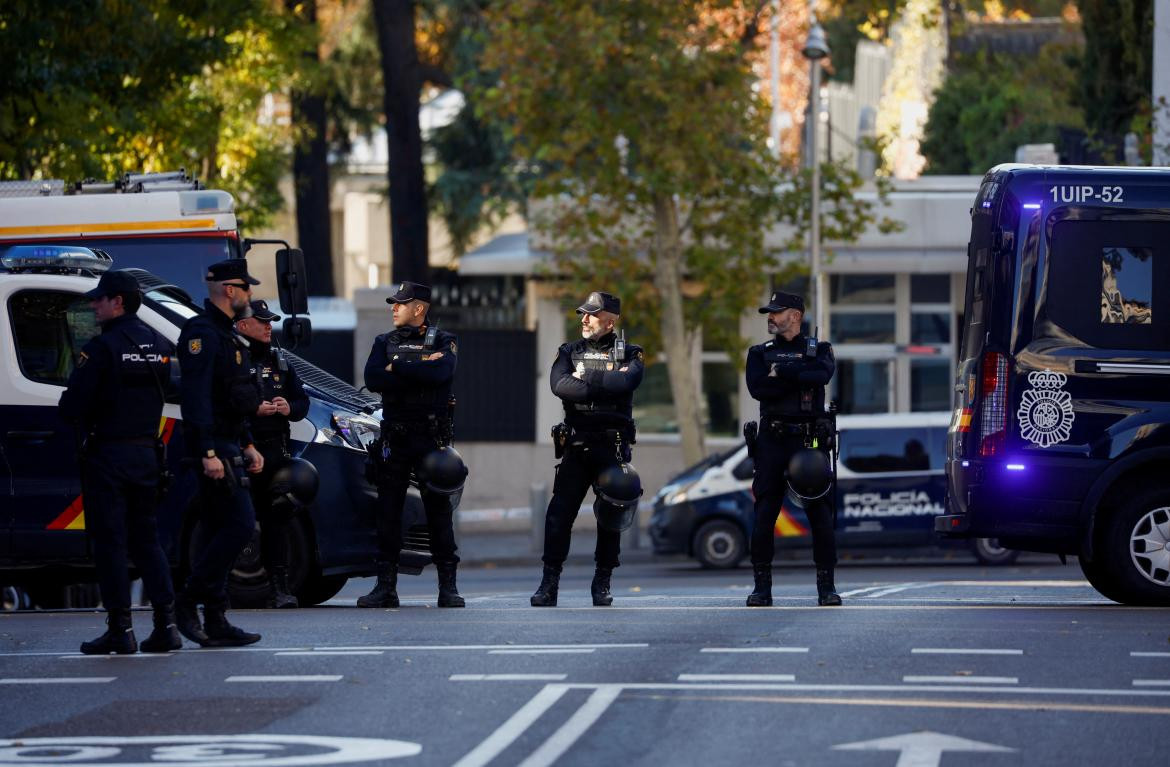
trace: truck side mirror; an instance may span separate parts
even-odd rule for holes
[[[282,322],[282,333],[283,345],[291,349],[295,349],[301,346],[308,346],[311,342],[311,322],[309,318],[301,317],[289,317]]]
[[[276,251],[277,280],[280,305],[282,311],[289,314],[302,314],[308,312],[308,300],[306,270],[303,250],[292,248],[286,248]]]

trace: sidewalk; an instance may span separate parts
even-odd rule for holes
[[[531,533],[503,532],[467,532],[457,535],[458,553],[464,566],[484,567],[518,565],[530,565],[539,568],[543,546],[533,546]],[[570,548],[568,564],[588,564],[593,562],[596,534],[593,528],[578,529],[575,525]],[[634,546],[631,531],[623,533],[621,556],[622,563],[647,562],[654,558],[649,539],[645,531],[641,531],[638,548]]]

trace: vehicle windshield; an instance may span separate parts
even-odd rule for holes
[[[199,313],[198,308],[178,293],[174,288],[164,287],[148,290],[143,294],[147,304],[163,313],[171,313],[180,324]]]

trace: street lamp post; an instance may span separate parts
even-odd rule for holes
[[[820,176],[817,140],[821,108],[820,101],[820,78],[822,62],[830,53],[824,30],[817,20],[810,2],[810,28],[802,53],[810,62],[810,102],[807,143],[812,173],[811,185],[810,274],[813,290],[813,309],[814,329],[827,330],[827,301],[825,281],[821,263],[820,220]]]

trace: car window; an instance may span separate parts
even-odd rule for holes
[[[945,458],[945,429],[936,429],[924,427],[904,427],[899,428],[843,429],[840,437],[841,449],[840,460],[843,466],[856,473],[923,471],[941,469]]]
[[[100,332],[88,301],[78,294],[56,291],[25,290],[17,293],[9,299],[9,309],[16,351],[21,370],[25,377],[34,381],[65,386],[81,348]]]

